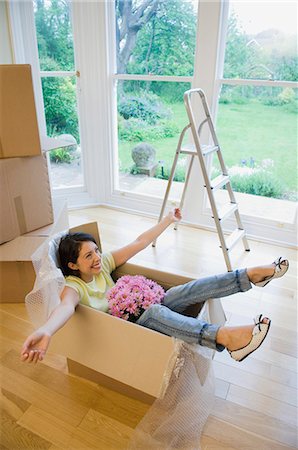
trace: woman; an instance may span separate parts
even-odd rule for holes
[[[173,287],[167,291],[161,304],[154,304],[139,317],[136,323],[160,332],[183,340],[189,343],[196,343],[220,351],[227,349],[234,360],[241,361],[258,348],[264,340],[269,330],[270,320],[259,314],[252,325],[231,327],[212,324],[181,314],[188,306],[202,302],[210,298],[218,298],[251,289],[251,284],[263,287],[273,279],[283,276],[288,269],[289,261],[281,257],[269,265],[238,270],[192,281],[183,285]],[[61,295],[61,302],[52,312],[46,323],[29,336],[24,343],[21,352],[21,361],[36,362],[43,360],[48,348],[52,335],[58,331],[70,318],[74,314],[76,306],[81,303],[108,313],[109,309],[106,295],[108,291],[114,284],[110,274],[117,267],[123,264],[154,241],[169,225],[180,220],[182,216],[178,207],[166,216],[161,222],[142,234],[134,241],[128,245],[110,253],[100,254],[95,239],[90,235],[82,233],[69,234],[62,238],[59,247],[59,256],[63,273],[66,278],[66,285]]]

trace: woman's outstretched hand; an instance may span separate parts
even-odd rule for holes
[[[21,360],[24,362],[32,362],[36,363],[43,360],[49,345],[51,338],[51,336],[45,332],[41,330],[37,330],[28,337],[24,343],[21,352]]]
[[[177,222],[181,220],[182,216],[181,212],[179,208],[175,208],[175,209],[171,211],[168,213],[168,217],[171,221],[172,222]]]

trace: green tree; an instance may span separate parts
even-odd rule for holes
[[[49,2],[44,0],[36,0],[34,4],[36,29],[40,64],[41,70],[48,71],[74,70],[74,57],[72,33],[69,12],[69,2],[65,0],[53,0]],[[76,91],[75,84],[70,77],[46,77],[42,79],[42,84],[48,135],[56,135],[66,133],[73,135],[79,142],[78,121],[76,107]]]
[[[195,47],[196,25],[196,15],[192,5],[189,1],[175,0],[165,2],[161,2],[158,6],[156,13],[151,18],[142,28],[139,33],[133,55],[127,66],[127,73],[133,73],[148,74],[185,76],[193,74],[193,66]]]
[[[50,2],[43,0],[35,0],[35,18],[38,46],[41,69],[44,70],[50,70],[48,64],[51,59],[58,63],[59,70],[74,70],[74,59],[73,42],[69,9],[69,2],[65,0],[51,0]]]
[[[224,77],[227,78],[249,78],[252,71],[261,63],[258,50],[251,40],[239,26],[237,16],[234,12],[229,16],[227,35],[225,54]]]

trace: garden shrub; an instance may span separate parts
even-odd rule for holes
[[[183,182],[185,181],[186,169],[185,164],[186,166],[186,160],[180,160],[178,162],[173,180],[179,182]],[[162,167],[160,164],[156,172],[155,177],[156,178],[167,180],[169,179],[171,171],[171,166],[167,164]]]
[[[235,174],[231,176],[231,181],[232,187],[234,191],[239,192],[255,195],[268,197],[275,198],[283,198],[285,190],[280,181],[270,173],[261,169],[253,171],[251,174]]]
[[[177,126],[174,122],[169,120],[167,121],[165,120],[161,121],[156,125],[150,125],[146,122],[142,120],[135,118],[131,118],[128,120],[124,120],[123,118],[118,121],[118,135],[120,140],[130,141],[134,142],[149,141],[155,141],[165,137],[170,137],[175,136],[178,131],[179,131]]]
[[[168,108],[167,108],[160,102],[159,97],[151,93],[145,91],[141,91],[138,95],[130,94],[122,95],[119,100],[118,105],[118,111],[121,116],[126,120],[133,118],[141,119],[151,125],[156,124],[159,120],[164,119],[170,118],[171,114]]]
[[[237,192],[280,199],[287,199],[289,194],[284,186],[277,177],[273,175],[269,168],[272,167],[272,160],[263,160],[261,166],[257,165],[256,167],[240,166],[233,166],[227,169],[231,180],[232,189]],[[220,170],[217,168],[213,168],[212,173],[212,178],[214,178],[220,174]]]
[[[70,164],[72,162],[73,158],[69,151],[63,148],[61,148],[54,150],[50,151],[50,160],[55,163],[66,163]]]

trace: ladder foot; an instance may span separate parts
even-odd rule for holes
[[[250,249],[245,249],[246,252],[250,252],[252,250]]]

